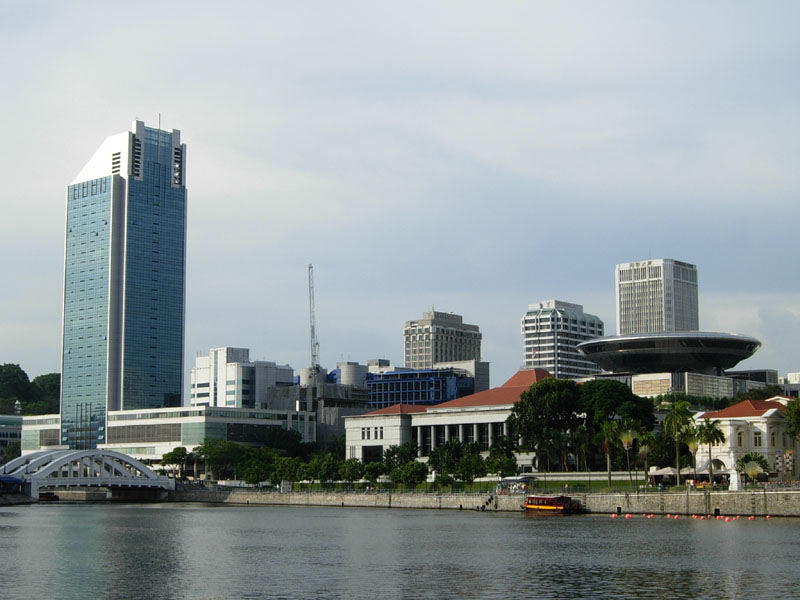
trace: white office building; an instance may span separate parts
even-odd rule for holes
[[[636,333],[651,333],[667,331],[695,331],[699,330],[698,305],[698,290],[697,267],[691,264],[670,259],[655,259],[644,261],[617,264],[615,271],[616,309],[616,335],[624,335]]]
[[[435,363],[447,363],[459,361],[480,361],[481,343],[482,337],[478,326],[463,323],[463,317],[457,314],[431,311],[423,313],[422,319],[406,322],[403,332],[404,340],[404,367],[415,369],[432,369]]]
[[[585,313],[582,305],[555,300],[546,300],[529,306],[521,321],[524,349],[524,368],[545,369],[558,378],[578,378],[591,376],[601,372],[601,368],[577,350],[577,344],[604,335],[604,324],[597,316]]]
[[[270,361],[251,361],[249,357],[249,349],[224,347],[211,349],[208,356],[197,356],[195,366],[191,371],[190,394],[190,405],[196,406],[247,408],[267,408],[267,389],[281,386],[293,385],[294,373],[290,365],[279,365]]]

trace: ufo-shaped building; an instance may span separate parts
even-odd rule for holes
[[[640,333],[596,338],[579,344],[576,348],[606,371],[617,373],[637,374],[650,373],[701,373],[709,375],[723,375],[724,371],[735,367],[739,362],[752,356],[761,346],[761,341],[748,336],[726,333],[686,331],[676,332]]]

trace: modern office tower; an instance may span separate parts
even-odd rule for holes
[[[294,373],[292,367],[287,365],[279,365],[270,361],[249,361],[249,349],[224,347],[211,349],[208,356],[196,356],[195,367],[191,370],[190,387],[190,404],[196,406],[230,407],[241,408],[258,408],[267,406],[267,389],[279,386],[291,386],[294,382]]]
[[[462,316],[452,313],[436,312],[423,312],[423,319],[406,322],[403,332],[404,338],[404,366],[408,368],[421,369],[430,369],[434,367],[434,363],[473,360],[480,361],[481,334],[477,325],[464,324]]]
[[[670,259],[654,259],[650,260],[618,264],[615,270],[616,310],[616,335],[670,331],[696,331],[699,327],[697,266]]]
[[[604,335],[604,323],[596,316],[582,312],[584,306],[555,300],[547,300],[536,304],[530,304],[521,321],[524,344],[524,366],[528,368],[545,369],[558,378],[575,378],[586,377],[601,372],[600,367],[577,350],[577,344]]]
[[[180,142],[180,132],[149,128],[137,119],[129,131],[107,138],[67,189],[63,310],[61,420],[61,444],[78,449],[95,447],[106,442],[106,416],[108,411],[180,406],[183,376],[186,222],[186,146]]]

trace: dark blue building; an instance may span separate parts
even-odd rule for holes
[[[466,371],[453,368],[439,369],[401,370],[367,374],[366,383],[370,396],[369,406],[374,409],[378,409],[398,404],[425,405],[434,405],[475,393],[475,379]]]

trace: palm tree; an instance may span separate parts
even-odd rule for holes
[[[708,444],[709,460],[709,481],[713,486],[713,473],[712,446],[718,444],[724,443],[725,439],[724,433],[720,427],[718,420],[711,421],[706,417],[703,422],[698,426],[698,438],[701,444]]]
[[[648,476],[648,456],[651,451],[655,449],[657,442],[655,435],[651,432],[643,432],[639,438],[639,455],[644,459],[645,489],[647,489],[649,481]]]
[[[769,464],[766,458],[762,455],[756,452],[749,452],[740,457],[736,464],[736,468],[739,472],[743,472],[755,482],[758,473],[768,471],[769,469]]]
[[[619,433],[618,422],[611,420],[601,424],[600,436],[605,454],[606,454],[608,481],[608,487],[611,488],[611,452],[613,447],[619,439]]]
[[[663,424],[664,431],[667,436],[675,441],[677,477],[677,484],[680,485],[680,456],[679,458],[680,445],[685,427],[691,422],[692,416],[689,407],[689,402],[681,400],[673,403],[664,419]]]
[[[626,419],[619,425],[618,438],[622,444],[626,452],[628,472],[631,486],[633,485],[630,466],[630,451],[636,438],[638,437],[639,433],[633,421],[629,419]]]
[[[694,422],[689,422],[684,429],[683,436],[683,440],[686,444],[693,457],[694,480],[696,486],[697,478],[697,464],[696,455],[700,444],[698,436],[698,429]]]

